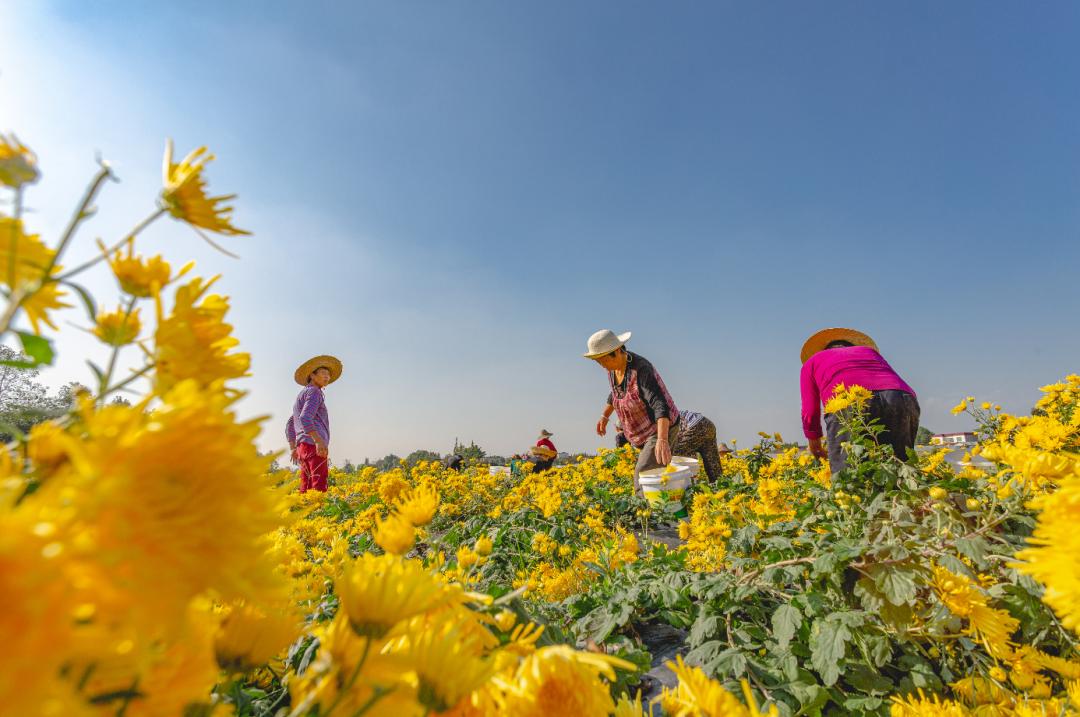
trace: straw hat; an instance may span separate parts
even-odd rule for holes
[[[543,440],[541,439],[552,437],[554,434],[550,432],[545,429],[542,429],[538,440]]]
[[[309,376],[320,367],[326,367],[330,372],[330,383],[335,381],[342,375],[342,364],[340,360],[335,357],[327,355],[320,355],[312,358],[306,361],[297,368],[294,374],[294,378],[297,383],[301,385],[307,385]]]
[[[588,339],[587,350],[583,357],[593,359],[611,353],[625,344],[631,338],[632,332],[627,332],[617,335],[607,328],[596,332]]]
[[[841,340],[847,341],[856,346],[865,346],[878,350],[877,345],[871,337],[855,329],[834,327],[821,330],[810,337],[804,344],[801,351],[801,362],[805,363],[810,357],[824,349],[831,342]]]

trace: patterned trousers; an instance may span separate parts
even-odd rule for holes
[[[715,423],[703,416],[691,428],[683,426],[672,446],[673,455],[696,458],[700,457],[702,467],[710,482],[715,485],[721,473]]]

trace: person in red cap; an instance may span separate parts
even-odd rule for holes
[[[554,444],[550,439],[554,434],[543,428],[535,445],[530,451],[534,457],[535,461],[534,466],[534,472],[543,472],[551,468],[558,454]]]

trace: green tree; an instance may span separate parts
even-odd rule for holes
[[[415,465],[421,461],[437,461],[441,460],[441,456],[436,452],[421,449],[417,449],[404,458],[406,462],[410,467]]]
[[[455,438],[455,444],[452,453],[462,456],[466,463],[477,463],[483,461],[486,455],[485,451],[472,440],[467,447]]]
[[[924,426],[920,426],[917,431],[916,442],[917,445],[929,445],[933,432]]]
[[[391,453],[374,463],[375,468],[379,471],[384,471],[389,470],[398,466],[400,462],[400,457],[395,454]]]
[[[32,426],[43,421],[61,416],[70,410],[77,394],[88,389],[80,384],[72,382],[64,385],[54,396],[50,396],[47,387],[37,381],[38,373],[36,369],[21,367],[11,363],[29,361],[28,357],[6,346],[0,346],[0,440],[6,442],[11,440],[17,435],[29,431]]]

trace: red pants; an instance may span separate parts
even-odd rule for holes
[[[300,442],[297,447],[301,475],[300,484],[300,493],[304,493],[309,489],[325,492],[327,490],[328,460],[327,456],[319,456],[315,444]]]

